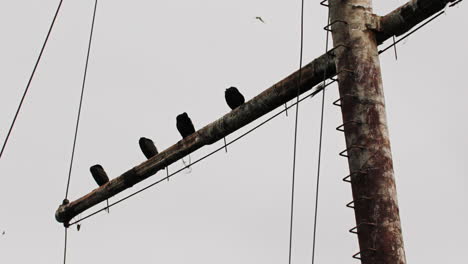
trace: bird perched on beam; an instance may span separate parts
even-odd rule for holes
[[[94,179],[99,186],[101,186],[109,182],[109,178],[108,178],[107,174],[103,168],[100,164],[97,164],[90,167],[90,171]],[[107,211],[109,214],[109,202],[107,199]],[[80,226],[77,226],[79,232],[79,230]]]
[[[231,87],[225,90],[225,98],[227,103],[229,107],[233,110],[243,104],[244,104],[245,100],[244,97],[239,91],[236,87]]]
[[[177,116],[176,121],[177,119],[176,125],[179,132],[183,138],[185,138],[189,136],[195,132],[195,129],[193,124],[191,120],[186,112],[183,113]]]
[[[90,171],[94,179],[99,186],[101,186],[109,182],[109,179],[106,172],[105,172],[103,168],[100,164],[93,165],[95,166],[90,167]]]
[[[149,159],[157,155],[158,153],[158,151],[153,141],[150,139],[143,137],[142,136],[139,140],[139,144],[140,148],[147,159]]]

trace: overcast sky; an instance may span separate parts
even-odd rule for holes
[[[299,58],[300,1],[243,0],[231,1],[200,0],[196,1],[100,1],[98,6],[95,31],[70,191],[71,201],[97,188],[88,170],[91,165],[101,163],[112,179],[145,160],[138,147],[139,136],[151,137],[161,151],[180,140],[175,124],[175,116],[186,111],[198,129],[230,111],[224,100],[224,89],[236,85],[248,100],[297,69]],[[166,263],[285,264],[288,260],[289,222],[294,122],[292,111],[288,118],[284,114],[228,148],[228,153],[221,152],[194,166],[190,173],[184,172],[161,184],[82,223],[81,232],[72,227],[69,232],[68,263]],[[468,91],[463,80],[468,59],[466,5],[464,1],[398,46],[398,62],[391,51],[380,55],[403,233],[408,263],[461,263],[467,260],[468,212],[467,105]],[[94,0],[65,1],[14,131],[0,164],[0,232],[0,263],[62,263],[64,227],[54,220],[54,212],[64,197]],[[353,211],[344,206],[352,199],[350,186],[340,180],[348,173],[347,162],[337,154],[345,148],[344,136],[334,128],[342,123],[340,109],[330,103],[338,98],[337,85],[327,89],[319,211],[316,263],[354,263],[351,255],[359,251],[356,236],[347,232],[355,224]],[[0,143],[3,141],[54,14],[58,0],[1,1],[0,12],[0,88]],[[320,96],[300,104],[293,251],[293,264],[310,263],[311,253],[320,109]],[[305,1],[304,64],[324,53],[326,11],[317,1]],[[374,1],[376,14],[384,15],[401,4],[400,0]],[[117,197],[131,193],[164,176],[164,171]],[[192,154],[192,161],[223,144],[218,142]],[[230,140],[254,125],[254,123],[226,138]],[[173,172],[183,164],[178,162],[169,168]],[[260,15],[266,23],[254,19]]]

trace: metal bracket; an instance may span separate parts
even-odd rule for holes
[[[344,127],[345,125],[354,123],[355,124],[360,125],[365,124],[359,121],[350,120],[352,121],[348,121],[337,127],[336,126],[336,130],[341,132],[345,132]]]
[[[341,107],[342,106],[341,101],[342,101],[342,97],[340,97],[340,98],[333,102],[332,104],[336,106]]]
[[[380,32],[381,30],[381,17],[375,14],[369,13],[371,14],[367,13],[365,15],[365,24],[366,28],[375,31]]]
[[[346,97],[351,97],[358,98],[357,96],[353,95],[352,95],[347,94],[343,96],[334,101],[332,104],[336,106],[341,107],[342,105],[342,100]],[[342,70],[340,73],[343,72]],[[348,71],[347,69],[346,71]],[[351,72],[350,70],[349,72]],[[354,73],[353,71],[352,73]]]
[[[368,171],[373,169],[375,168],[367,167],[369,168],[362,169],[362,168],[359,170],[351,173],[342,179],[345,182],[351,183],[352,182],[351,178],[353,177],[351,176],[362,174],[360,175],[364,175],[368,174]]]
[[[373,248],[368,248],[353,255],[352,257],[355,259],[361,260],[361,256],[360,258],[361,253],[366,252],[364,251],[369,251],[376,252],[377,250]]]
[[[346,204],[346,207],[353,209],[355,208],[354,203],[355,205],[355,201],[354,200]],[[356,201],[368,200],[372,200],[372,198],[364,196],[363,196],[357,199],[359,200]]]
[[[325,26],[323,29],[327,31],[331,32],[333,31],[329,28],[333,25],[337,23],[343,23],[347,25],[349,24],[346,21],[342,20],[336,20],[332,22]]]
[[[358,233],[357,229],[361,226],[363,225],[374,226],[378,226],[376,225],[378,224],[374,223],[363,222],[354,227],[349,230],[349,232],[354,234],[358,234]]]
[[[328,1],[329,0],[324,0],[320,2],[320,5],[327,7],[329,7],[329,5],[324,3]]]
[[[363,150],[361,149],[366,149],[366,148],[362,146],[353,145],[340,152],[339,154],[340,156],[348,158],[349,156],[343,153],[347,152],[352,149],[356,149],[357,148]]]
[[[352,173],[351,173],[342,179],[345,182],[351,183],[352,181],[351,182],[351,177],[355,175],[364,174],[364,175],[367,174],[367,171],[359,170],[360,171],[356,171]]]
[[[335,57],[336,56],[333,52],[337,49],[341,47],[348,49],[350,48],[350,47],[343,44],[339,44],[337,45],[328,51],[327,52],[328,55],[331,56]]]

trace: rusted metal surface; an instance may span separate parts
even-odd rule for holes
[[[235,131],[287,102],[297,96],[297,88],[299,72],[297,71],[234,110],[182,140],[157,155],[128,171],[99,188],[94,190],[90,193],[68,204],[60,206],[57,210],[55,216],[57,221],[66,223],[74,217],[87,209],[140,182],[154,174],[160,170],[202,147],[213,143],[225,137]],[[304,93],[322,81],[325,73],[327,78],[331,77],[335,75],[335,65],[332,56],[328,55],[323,55],[302,68],[301,76],[300,93]]]
[[[154,157],[135,167],[88,194],[68,204],[60,206],[55,213],[57,221],[65,223],[80,213],[145,179],[153,175],[158,171],[205,145],[211,144],[258,118],[295,97],[297,92],[296,87],[298,72],[295,72],[235,110],[201,129],[191,136],[181,141]],[[394,35],[407,30],[426,18],[443,9],[441,2],[447,2],[447,0],[420,0],[411,2],[383,17],[375,24],[382,32],[376,32],[376,37],[380,43]],[[326,78],[335,76],[336,72],[333,56],[324,54],[302,68],[302,82],[299,89],[301,93],[308,91],[315,85],[323,81],[325,67],[327,74]],[[336,48],[333,53],[339,50],[343,51],[346,47]],[[349,74],[343,68],[340,75]],[[414,12],[405,11],[410,7],[414,8]],[[403,19],[398,18],[400,15]]]
[[[449,3],[455,2],[457,0],[412,0],[386,15],[381,18],[380,26],[380,31],[377,37],[377,42],[381,43],[393,35],[398,36],[408,31],[413,27],[437,12],[441,11]]]
[[[331,22],[336,21],[346,21],[342,23],[336,23],[331,26],[334,46],[343,45],[349,48],[336,49],[336,70],[341,72],[338,76],[342,112],[347,149],[347,154],[350,171],[356,222],[356,227],[350,230],[358,235],[360,247],[360,260],[366,264],[405,264],[406,262],[400,222],[389,137],[386,118],[384,96],[375,30],[375,25],[369,25],[369,18],[373,17],[371,0],[329,0]]]

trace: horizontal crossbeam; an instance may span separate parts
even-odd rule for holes
[[[73,217],[148,178],[171,164],[204,146],[212,144],[264,115],[296,97],[299,87],[299,93],[302,94],[321,82],[336,75],[336,69],[333,54],[324,54],[303,67],[301,71],[301,82],[298,87],[299,70],[295,72],[272,86],[249,101],[215,121],[209,124],[155,156],[117,177],[86,195],[72,202],[60,205],[55,214],[56,221],[67,224]],[[379,44],[391,37],[406,32],[422,21],[443,9],[446,4],[456,0],[413,0],[385,16],[378,18],[377,39]]]

